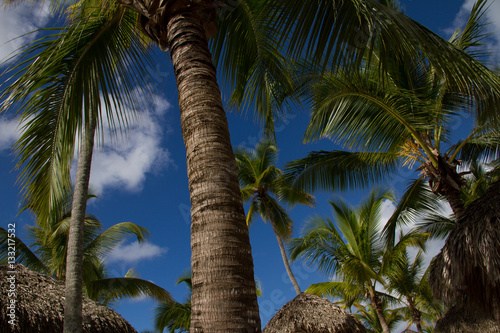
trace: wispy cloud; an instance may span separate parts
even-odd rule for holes
[[[9,57],[13,55],[13,52],[23,45],[33,40],[36,36],[36,34],[25,34],[42,27],[47,23],[50,17],[49,6],[48,4],[31,6],[27,4],[21,4],[16,6],[0,7],[0,62],[5,60]]]
[[[0,117],[0,153],[6,150],[10,150],[15,141],[20,137],[20,132],[18,127],[19,123],[18,123],[17,119],[10,120],[4,117]]]
[[[111,252],[106,258],[106,262],[110,263],[113,262],[117,262],[130,264],[134,264],[140,261],[149,260],[162,255],[166,253],[168,249],[159,246],[148,242],[140,244],[136,241],[128,244],[121,243],[111,251]]]

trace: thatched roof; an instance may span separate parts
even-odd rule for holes
[[[485,195],[472,203],[466,209],[464,215],[458,222],[448,237],[444,246],[439,255],[435,257],[431,265],[429,281],[435,297],[441,300],[471,307],[477,307],[500,320],[500,201],[500,182],[497,182],[488,189]]]
[[[354,317],[328,300],[320,297],[304,293],[302,293],[283,306],[268,323],[262,333],[347,333],[351,333],[366,332],[365,327]]]
[[[496,333],[500,333],[500,327],[497,321],[493,317],[476,307],[470,308],[463,306],[459,307],[453,306],[445,315],[442,319],[438,320],[434,329],[434,333]]]
[[[63,332],[64,282],[55,280],[45,275],[31,271],[21,265],[15,265],[15,289],[16,297],[9,296],[9,284],[6,279],[14,275],[8,273],[9,269],[5,266],[0,266],[0,279],[2,283],[2,290],[0,294],[0,332],[24,333],[55,332]],[[127,333],[137,333],[133,327],[116,312],[85,297],[83,301],[83,310],[84,332],[95,333],[110,333],[114,332]],[[15,299],[15,306],[16,325],[12,327],[9,323],[8,311],[7,307],[11,299]]]

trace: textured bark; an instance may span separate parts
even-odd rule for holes
[[[379,322],[384,333],[390,333],[390,330],[386,320],[383,314],[383,313],[380,300],[376,294],[376,292],[374,288],[373,288],[369,291],[370,295],[370,300],[371,304],[373,307],[379,320]]]
[[[81,140],[73,198],[71,214],[70,228],[68,238],[68,246],[66,262],[65,296],[64,315],[64,333],[82,333],[82,297],[83,299],[82,284],[83,248],[84,224],[91,165],[94,142],[94,137],[96,124],[91,115],[85,127],[84,134]]]
[[[227,121],[223,108],[215,71],[208,48],[204,26],[199,17],[190,6],[177,9],[169,18],[166,29],[166,38],[159,36],[169,48],[177,83],[182,131],[185,145],[191,204],[192,292],[192,303],[191,332],[261,332],[249,236],[241,198],[236,164],[230,140]]]

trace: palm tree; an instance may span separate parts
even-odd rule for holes
[[[311,285],[306,291],[317,295],[336,296],[346,297],[346,304],[351,305],[360,299],[366,299],[373,308],[384,333],[389,333],[390,329],[383,312],[382,299],[395,300],[389,295],[383,294],[377,290],[377,284],[382,287],[387,287],[386,275],[391,268],[391,263],[399,260],[408,246],[423,246],[426,236],[421,234],[411,233],[402,236],[394,247],[388,249],[383,242],[380,221],[381,205],[385,199],[392,200],[392,195],[388,192],[372,191],[368,198],[355,210],[342,200],[335,202],[330,202],[334,211],[335,222],[328,218],[316,217],[309,221],[300,238],[291,240],[291,259],[301,258],[317,266],[328,275],[334,275],[337,281],[319,283]]]
[[[164,50],[169,49],[177,82],[182,129],[186,148],[188,174],[192,205],[193,331],[202,330],[216,331],[237,330],[259,331],[260,327],[253,275],[253,265],[242,201],[239,194],[238,178],[215,70],[214,63],[223,71],[230,90],[235,92],[230,99],[236,103],[254,104],[268,124],[280,115],[276,107],[288,85],[283,58],[278,46],[286,46],[297,54],[308,53],[303,46],[309,46],[316,58],[332,59],[346,67],[356,67],[364,53],[366,44],[360,47],[356,44],[361,30],[365,39],[391,48],[391,52],[409,56],[432,55],[428,60],[462,90],[467,89],[465,82],[474,82],[474,97],[481,98],[493,90],[492,102],[496,102],[500,97],[495,85],[497,78],[489,74],[485,67],[467,57],[420,25],[386,6],[390,1],[358,0],[344,1],[318,0],[317,6],[300,2],[251,0],[221,3],[213,0],[173,0],[161,2],[155,1],[119,0],[139,13],[142,26],[147,35]],[[213,44],[214,62],[209,52],[208,39],[214,36],[218,26],[218,32]],[[217,204],[212,203],[213,193],[217,193]],[[214,252],[228,254],[207,257]],[[229,244],[227,240],[230,235],[236,240]],[[204,306],[210,304],[224,304],[224,306]],[[104,2],[103,8],[109,7],[109,3]],[[449,66],[450,60],[455,60],[453,66]]]
[[[412,168],[416,163],[423,179],[427,179],[434,194],[445,197],[457,218],[463,213],[464,206],[460,196],[460,189],[465,183],[463,176],[457,169],[458,164],[471,161],[482,155],[488,158],[497,156],[500,145],[500,135],[497,122],[484,122],[483,113],[495,113],[497,106],[491,105],[488,99],[471,101],[472,96],[465,92],[458,92],[448,78],[440,76],[432,65],[405,58],[401,60],[389,56],[387,73],[381,74],[379,60],[385,56],[380,49],[374,53],[366,53],[372,64],[367,63],[355,72],[340,71],[324,73],[311,85],[310,96],[312,103],[312,118],[305,135],[305,140],[329,137],[339,141],[350,149],[360,151],[350,152],[339,151],[310,153],[306,158],[290,163],[288,167],[290,175],[296,178],[297,184],[308,189],[317,188],[340,189],[366,186],[369,182],[384,179],[395,172],[399,163]],[[479,48],[483,34],[483,19],[486,1],[478,0],[474,7],[465,28],[452,36],[450,43],[472,57],[481,55]],[[468,137],[450,146],[445,145],[453,139],[453,121],[457,117],[473,111],[478,114],[477,121]]]
[[[282,176],[282,171],[275,166],[277,159],[277,148],[272,144],[270,140],[264,140],[256,145],[255,149],[237,149],[235,154],[238,168],[238,174],[240,181],[242,197],[244,201],[250,201],[250,206],[247,213],[246,221],[248,226],[253,220],[254,216],[258,213],[264,221],[270,223],[278,243],[286,271],[298,295],[301,291],[290,267],[283,240],[287,240],[291,234],[293,226],[293,222],[281,203],[291,206],[298,203],[310,205],[314,204],[314,198],[304,191],[293,188],[289,182]]]
[[[443,305],[433,299],[431,290],[427,280],[428,276],[428,272],[423,272],[423,253],[420,249],[412,263],[406,250],[399,259],[391,263],[391,268],[387,273],[387,290],[391,293],[396,293],[400,300],[406,307],[400,308],[403,312],[408,320],[408,326],[415,323],[418,333],[424,333],[424,328],[431,325],[425,324],[433,321],[434,323],[443,315]]]
[[[137,297],[145,294],[159,300],[170,300],[171,296],[166,290],[148,281],[138,278],[131,268],[124,277],[111,277],[104,263],[108,254],[127,236],[132,235],[136,237],[138,242],[143,242],[149,234],[147,230],[131,222],[124,222],[116,224],[103,231],[101,222],[90,214],[85,217],[84,234],[84,249],[82,273],[83,287],[83,295],[106,306],[107,306],[124,297]],[[16,238],[17,262],[24,265],[31,270],[51,276],[57,280],[65,281],[66,277],[66,268],[71,212],[71,196],[67,196],[64,206],[66,208],[61,220],[42,224],[37,220],[34,226],[28,227],[28,238],[32,240],[29,246],[21,240]],[[8,232],[0,227],[0,249],[6,250],[8,245],[7,238]],[[3,251],[0,260],[2,265],[7,263],[7,252]],[[29,204],[26,209],[31,209]]]
[[[180,303],[174,300],[166,301],[159,304],[154,310],[155,314],[154,321],[155,329],[162,332],[167,328],[169,333],[180,332],[178,333],[189,332],[191,312],[191,298],[192,286],[191,271],[184,273],[177,281],[177,284],[184,282],[188,288],[189,292],[184,302]]]
[[[16,145],[16,150],[20,156],[19,165],[23,167],[21,175],[24,188],[36,210],[42,227],[50,220],[61,220],[58,214],[64,210],[58,206],[69,187],[69,171],[74,153],[76,137],[79,133],[80,150],[73,196],[73,202],[67,248],[67,261],[65,275],[66,288],[64,332],[82,332],[82,283],[84,252],[85,213],[95,132],[104,117],[112,124],[128,122],[124,109],[129,108],[138,108],[141,104],[132,91],[137,88],[134,83],[140,82],[137,73],[143,71],[145,49],[139,39],[135,37],[135,16],[132,12],[111,3],[106,10],[90,10],[88,6],[72,6],[70,12],[72,25],[61,33],[45,37],[35,42],[21,52],[22,57],[12,69],[15,81],[3,91],[3,95],[7,99],[3,102],[2,109],[21,106],[17,112],[21,114],[24,132]],[[139,87],[139,91],[146,93],[148,89]]]

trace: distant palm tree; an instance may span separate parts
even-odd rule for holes
[[[131,222],[124,222],[116,224],[103,231],[101,223],[93,216],[87,215],[85,219],[84,232],[84,251],[82,272],[83,288],[83,294],[93,300],[107,306],[122,298],[146,295],[159,300],[170,300],[171,296],[167,291],[151,282],[138,278],[131,268],[124,277],[111,277],[105,265],[106,256],[129,235],[134,235],[139,242],[143,242],[149,234],[147,230]],[[71,196],[68,196],[65,205],[67,210],[62,216],[62,220],[42,224],[37,220],[34,226],[28,227],[28,236],[33,242],[29,245],[16,238],[17,262],[32,270],[51,276],[58,280],[64,281],[66,277],[66,262],[71,214]],[[7,245],[7,231],[0,227],[0,264],[4,264],[8,261],[6,255]]]
[[[334,212],[335,222],[328,218],[315,217],[310,220],[304,229],[300,238],[292,239],[290,243],[291,259],[300,258],[315,265],[329,276],[335,277],[335,281],[313,284],[306,291],[320,296],[345,297],[345,302],[349,307],[360,300],[366,300],[372,306],[384,333],[390,333],[390,328],[383,311],[382,304],[383,299],[395,302],[394,298],[377,290],[377,285],[381,287],[387,287],[387,282],[385,278],[392,267],[391,263],[400,259],[408,246],[423,246],[427,236],[415,233],[409,233],[401,237],[395,246],[388,248],[384,245],[381,229],[381,209],[383,201],[387,199],[392,200],[392,195],[388,192],[372,191],[368,198],[363,201],[358,208],[354,209],[342,200],[330,203]]]
[[[264,222],[270,222],[272,228],[278,243],[287,273],[296,291],[297,295],[301,293],[300,287],[297,282],[290,267],[283,240],[287,240],[290,236],[292,231],[293,223],[285,208],[282,205],[292,206],[298,203],[310,205],[314,205],[314,198],[305,191],[293,188],[292,184],[288,182],[282,175],[281,170],[276,167],[277,159],[277,149],[270,140],[264,140],[256,145],[255,149],[236,149],[235,153],[238,169],[238,174],[240,181],[242,197],[244,201],[249,201],[250,205],[248,209],[246,221],[249,226],[252,222],[255,214],[259,214]]]
[[[432,292],[427,280],[428,276],[428,272],[423,272],[423,253],[419,250],[412,263],[406,250],[398,259],[391,262],[391,269],[386,273],[387,281],[387,290],[392,293],[395,293],[406,307],[400,308],[408,321],[408,326],[415,324],[418,332],[423,333],[426,326],[434,326],[435,322],[444,314],[444,307],[442,303],[435,300],[432,296]]]

